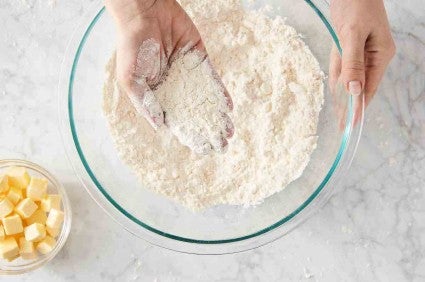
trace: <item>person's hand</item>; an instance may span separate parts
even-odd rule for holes
[[[117,64],[117,78],[120,85],[128,95],[136,110],[146,118],[152,126],[156,129],[164,124],[164,114],[160,104],[152,91],[163,79],[170,65],[176,57],[185,52],[196,50],[205,55],[205,60],[209,60],[199,32],[192,21],[179,4],[174,0],[105,0],[105,4],[115,21],[118,33],[117,52],[116,60]],[[199,140],[194,140],[191,144],[197,144],[201,147],[210,146],[217,151],[221,151],[227,144],[226,138],[230,138],[233,134],[233,126],[228,116],[224,113],[222,122],[229,125],[225,132],[219,132],[223,137],[223,144],[207,144],[212,142],[209,136],[193,136]],[[230,96],[224,91],[228,105],[226,111],[230,111],[233,106]],[[196,152],[203,152],[203,148],[190,148]],[[217,74],[218,83],[222,84]],[[198,141],[204,139],[203,143]]]
[[[364,92],[365,98],[365,106],[367,106],[377,91],[380,82],[391,59],[394,56],[396,48],[391,33],[383,1],[384,0],[332,0],[330,5],[331,11],[331,20],[339,39],[342,50],[342,57],[334,45],[331,55],[329,84],[330,82],[331,90],[339,80],[350,94],[357,96]],[[359,109],[356,109],[356,117],[359,118]]]

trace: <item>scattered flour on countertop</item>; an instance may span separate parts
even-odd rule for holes
[[[198,155],[183,145],[165,127],[155,132],[145,119],[138,117],[127,97],[116,85],[114,57],[107,66],[108,76],[104,89],[104,109],[117,150],[122,160],[134,170],[143,186],[175,200],[194,211],[218,204],[249,205],[258,204],[265,198],[279,191],[301,175],[308,163],[317,143],[316,133],[319,115],[323,101],[323,74],[316,59],[295,30],[278,17],[271,19],[261,11],[245,11],[238,0],[180,0],[182,5],[198,27],[205,43],[211,60],[233,99],[234,109],[231,115],[235,128],[235,136],[230,140],[227,154]]]

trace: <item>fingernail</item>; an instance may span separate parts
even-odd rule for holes
[[[362,90],[361,84],[360,81],[350,81],[348,85],[349,93],[354,96],[357,96],[361,94]]]
[[[227,152],[228,146],[228,142],[227,140],[223,138],[222,140],[221,147],[217,150],[218,151],[216,152],[223,153]]]

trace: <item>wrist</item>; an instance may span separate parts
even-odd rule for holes
[[[118,25],[119,26],[123,25],[131,21],[138,16],[146,12],[154,5],[157,0],[105,0],[104,2],[106,8],[112,16]]]

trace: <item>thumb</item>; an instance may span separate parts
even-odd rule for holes
[[[145,78],[134,80],[127,92],[129,98],[131,102],[135,108],[137,112],[144,116],[154,129],[158,129],[164,122],[164,114],[160,104],[158,100],[155,96],[153,92],[148,85]]]
[[[352,95],[356,96],[361,94],[364,88],[365,82],[365,75],[364,52],[366,38],[362,38],[361,34],[357,34],[351,30],[346,37],[341,38],[342,52],[342,56],[341,77],[347,91]]]

